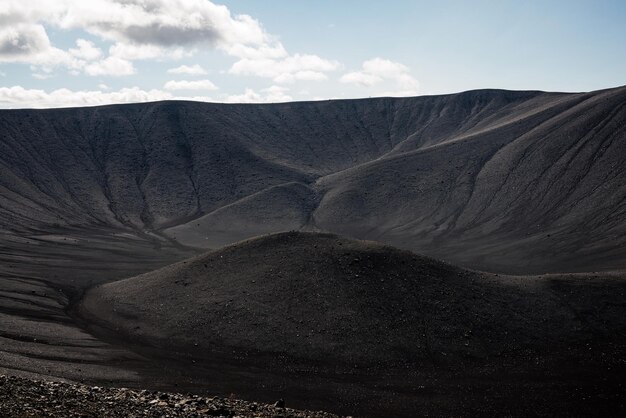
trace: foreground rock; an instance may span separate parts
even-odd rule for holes
[[[301,411],[266,404],[214,397],[207,397],[150,391],[140,391],[121,388],[109,388],[56,382],[36,381],[9,376],[0,376],[0,416],[7,418],[12,417],[184,417],[199,417],[203,416],[226,417],[335,417],[332,413]]]

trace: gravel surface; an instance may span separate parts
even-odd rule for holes
[[[110,388],[57,382],[37,381],[9,376],[0,376],[0,416],[4,418],[19,417],[182,417],[200,417],[204,416],[223,417],[337,417],[333,414],[322,412],[300,411],[273,405],[230,399],[150,391],[145,390],[141,391],[122,388]]]

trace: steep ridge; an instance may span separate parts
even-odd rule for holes
[[[623,222],[626,198],[624,166],[626,162],[626,88],[581,98],[572,96],[557,108],[551,107],[530,116],[480,133],[360,166],[318,181],[324,197],[314,215],[315,223],[323,228],[358,237],[379,240],[410,248],[422,248],[431,255],[482,268],[520,272],[548,270],[559,271],[623,267],[626,232]]]
[[[174,237],[179,244],[211,248],[263,233],[292,229],[325,230],[387,242],[469,266],[506,271],[550,271],[624,267],[624,235],[619,222],[623,209],[622,166],[626,89],[576,94],[482,90],[450,95],[254,105],[231,105],[187,102],[169,102],[73,109],[0,111],[0,229],[16,233],[48,234],[52,230],[103,228],[130,233],[141,239],[163,243]],[[569,251],[574,260],[562,256]]]
[[[440,133],[428,142],[445,139],[450,129],[460,130],[469,116],[464,113],[449,118],[437,115],[456,102],[454,95],[411,99],[380,99],[267,105],[228,105],[176,102],[74,109],[0,111],[0,126],[2,137],[3,197],[23,206],[30,205],[53,217],[74,209],[84,212],[72,221],[117,223],[157,227],[163,222],[175,222],[180,217],[209,212],[262,189],[290,181],[305,181],[378,158],[415,133],[420,124],[438,121],[433,130]],[[488,113],[493,101],[523,102],[540,93],[511,94],[505,101],[499,91],[483,93],[492,99],[472,104]]]
[[[262,235],[281,230],[300,230],[306,228],[310,221],[310,216],[318,202],[317,194],[315,190],[301,183],[293,182],[271,187],[216,210],[193,221],[164,230],[167,235],[177,240],[196,247],[208,247],[217,248],[248,237]]]

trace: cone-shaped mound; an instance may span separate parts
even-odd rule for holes
[[[291,232],[272,235],[246,241],[136,277],[100,286],[87,293],[81,305],[82,311],[91,318],[138,341],[180,352],[210,353],[221,348],[242,350],[313,361],[330,361],[348,364],[366,364],[371,367],[468,359],[530,347],[543,347],[585,337],[586,326],[567,304],[547,289],[549,282],[536,278],[499,277],[465,270],[428,258],[372,242],[350,240],[327,234]],[[597,324],[589,324],[588,328],[598,331]]]

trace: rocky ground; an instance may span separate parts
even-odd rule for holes
[[[333,414],[322,412],[300,411],[280,406],[285,403],[281,400],[272,405],[227,398],[197,396],[144,390],[140,391],[123,388],[112,388],[46,381],[38,381],[10,376],[0,376],[0,416],[7,418],[16,417],[180,417],[200,417],[204,416],[223,417],[337,417]]]

